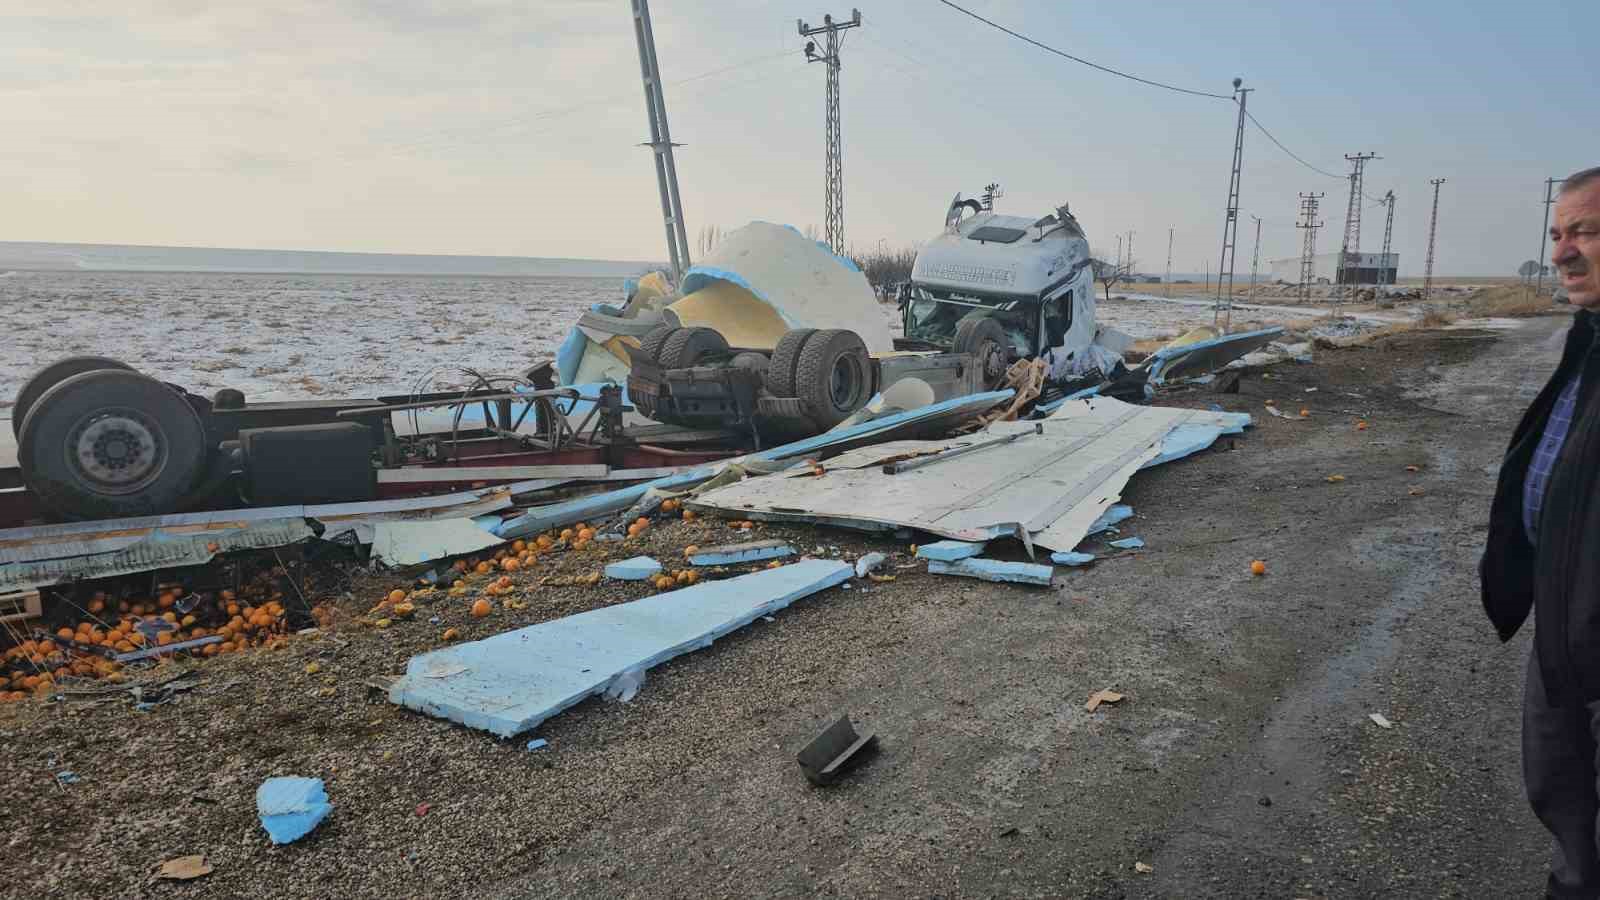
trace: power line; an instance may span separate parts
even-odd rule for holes
[[[960,6],[948,0],[938,0],[943,4],[961,13],[1025,42],[1051,53],[1098,70],[1140,83],[1176,92],[1192,95],[1232,101],[1232,96],[1184,88],[1144,78],[1092,62],[1043,43],[997,23]]]

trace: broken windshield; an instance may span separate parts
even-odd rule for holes
[[[959,320],[976,310],[988,314],[1003,326],[1015,355],[1026,358],[1034,352],[1033,334],[1037,317],[1036,300],[1032,297],[978,297],[933,290],[914,285],[907,305],[905,327],[905,337],[939,346],[952,346]]]

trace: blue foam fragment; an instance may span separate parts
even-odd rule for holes
[[[661,563],[649,556],[639,556],[633,558],[611,563],[605,566],[604,573],[607,578],[636,581],[647,579],[660,573],[662,569]]]
[[[710,646],[717,639],[818,591],[843,583],[854,574],[851,564],[833,560],[809,560],[720,581],[710,581],[448,647],[411,658],[404,675],[390,687],[389,701],[507,738],[531,730],[547,719],[589,697],[602,693],[619,677],[646,670],[682,654]]]
[[[946,562],[953,562],[978,556],[986,549],[986,542],[967,542],[955,540],[942,540],[928,545],[920,545],[917,549],[916,555],[921,558]]]
[[[1088,564],[1096,559],[1095,554],[1067,551],[1053,553],[1051,559],[1054,564],[1077,567]]]
[[[258,787],[256,799],[260,820],[273,844],[286,844],[296,841],[314,829],[333,810],[321,779],[298,777],[275,777],[267,780]]]
[[[1108,546],[1119,549],[1137,549],[1145,547],[1145,543],[1140,537],[1130,537],[1124,539],[1109,541]]]
[[[687,557],[693,565],[710,566],[731,565],[740,563],[758,561],[790,556],[795,552],[791,546],[781,541],[769,540],[705,548],[699,550]]]
[[[976,578],[992,582],[1006,582],[1045,586],[1050,585],[1053,569],[1049,565],[994,560],[982,558],[974,558],[950,562],[929,560],[928,570],[931,574],[952,575]]]

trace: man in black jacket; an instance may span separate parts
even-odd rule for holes
[[[1575,173],[1564,182],[1554,211],[1552,260],[1576,310],[1560,364],[1517,427],[1502,466],[1491,512],[1488,540],[1480,568],[1483,606],[1503,641],[1512,638],[1532,608],[1537,625],[1526,675],[1522,739],[1524,778],[1530,803],[1557,843],[1547,887],[1547,897],[1600,898],[1600,852],[1597,848],[1597,818],[1600,814],[1599,750],[1600,742],[1600,351],[1600,166]]]

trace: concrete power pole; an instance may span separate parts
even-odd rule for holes
[[[1374,153],[1358,154],[1344,156],[1352,165],[1352,171],[1349,177],[1350,191],[1343,245],[1335,273],[1335,316],[1347,290],[1347,283],[1355,277],[1353,270],[1346,276],[1352,253],[1359,255],[1361,205],[1364,167],[1367,161],[1378,158]]]
[[[1392,243],[1392,230],[1394,217],[1395,199],[1394,191],[1389,190],[1383,199],[1387,209],[1386,223],[1380,261],[1379,284],[1392,283],[1394,281],[1385,282],[1383,272],[1387,269]]]
[[[1544,226],[1541,233],[1541,244],[1537,261],[1539,265],[1537,286],[1536,287],[1535,296],[1542,295],[1542,285],[1546,266],[1545,255],[1546,242],[1548,238],[1550,209],[1554,202],[1554,189],[1556,185],[1564,183],[1565,179],[1550,178],[1546,180],[1547,193],[1544,203],[1545,211]]]
[[[1251,296],[1253,300],[1257,294],[1257,284],[1258,274],[1260,238],[1262,219],[1252,214],[1251,216],[1254,220],[1256,225],[1256,230],[1255,241],[1252,264],[1251,283]]]
[[[844,200],[842,182],[842,150],[839,77],[842,31],[861,26],[861,13],[853,8],[851,21],[839,23],[834,21],[831,15],[824,15],[822,26],[812,27],[802,20],[797,20],[798,33],[804,37],[825,36],[825,51],[818,55],[814,39],[805,45],[807,62],[824,62],[827,66],[825,127],[825,240],[835,253],[845,253],[844,232]]]
[[[1214,307],[1214,326],[1224,310],[1223,279],[1225,272],[1227,280],[1226,309],[1222,329],[1225,333],[1231,325],[1231,310],[1233,295],[1233,276],[1242,163],[1242,152],[1247,96],[1253,89],[1242,89],[1242,79],[1236,77],[1233,81],[1234,94],[1238,107],[1235,145],[1232,160],[1229,191]]]
[[[1127,234],[1126,253],[1126,263],[1127,271],[1126,276],[1131,279],[1135,263],[1133,253],[1133,242],[1134,230],[1129,230]]]
[[[1172,257],[1173,237],[1174,229],[1169,226],[1169,242],[1166,263],[1165,286],[1166,284],[1166,296],[1171,297],[1171,269]]]
[[[1431,293],[1433,270],[1439,194],[1439,188],[1446,180],[1441,178],[1430,181],[1434,188],[1433,200],[1425,262],[1425,273],[1423,293],[1424,303],[1428,300]]]
[[[1316,232],[1323,224],[1317,220],[1318,206],[1323,193],[1301,193],[1300,211],[1303,221],[1297,222],[1296,227],[1304,230],[1299,292],[1301,303],[1309,302],[1311,284],[1314,279],[1314,264]]]
[[[689,248],[673,154],[674,144],[671,139],[647,0],[631,0],[632,11],[651,136],[650,142],[643,145],[651,148],[654,156],[666,235],[669,264],[674,284],[680,283],[682,275],[690,265]]]

